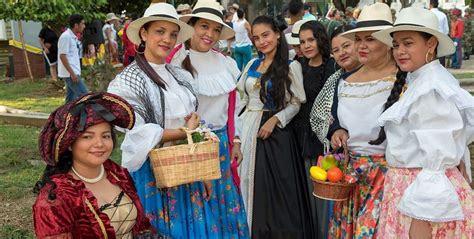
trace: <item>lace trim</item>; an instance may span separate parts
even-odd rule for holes
[[[344,98],[368,98],[375,95],[386,91],[390,91],[393,87],[394,86],[387,86],[389,87],[385,87],[369,94],[363,95],[348,94],[344,93],[339,93],[338,96]]]
[[[326,137],[329,130],[329,126],[333,123],[334,119],[332,115],[332,107],[334,99],[335,88],[343,72],[342,69],[340,69],[330,76],[315,100],[310,114],[310,122],[312,130],[317,136],[320,142],[321,142],[326,146],[324,147],[329,147],[330,142]]]
[[[413,214],[401,209],[397,204],[397,209],[403,214],[409,217],[414,218],[418,220],[421,220],[431,222],[446,222],[459,220],[463,220],[465,219],[464,215],[461,217],[453,217],[441,218],[437,219],[421,217],[413,215]]]
[[[344,86],[353,87],[361,87],[372,86],[376,85],[381,82],[395,82],[396,80],[397,79],[393,76],[388,76],[390,77],[387,77],[377,80],[365,82],[349,82],[344,80],[343,82]]]

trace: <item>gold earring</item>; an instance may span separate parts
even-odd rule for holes
[[[425,63],[427,64],[433,60],[434,55],[435,54],[430,52],[430,51],[428,51],[425,56]]]

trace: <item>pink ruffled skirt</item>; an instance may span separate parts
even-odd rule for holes
[[[408,239],[411,222],[411,218],[400,213],[396,207],[402,196],[405,190],[416,178],[421,169],[394,168],[390,167],[385,178],[384,195],[381,206],[379,225],[377,232],[378,238],[393,238]],[[474,238],[474,198],[473,191],[468,183],[463,177],[459,170],[455,168],[446,171],[447,176],[455,188],[461,203],[465,217],[464,221],[454,221],[439,223],[431,222],[432,231],[432,238],[444,238],[455,239]]]

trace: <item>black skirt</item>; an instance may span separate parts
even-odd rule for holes
[[[316,238],[313,229],[313,218],[311,214],[311,210],[305,172],[304,161],[300,159],[294,138],[291,132],[286,128],[281,129],[277,125],[268,139],[257,139],[256,152],[254,191],[253,219],[252,222],[252,238],[270,238],[274,239],[283,238],[289,238],[293,239],[302,238]],[[264,112],[261,122],[262,126],[273,114],[269,112]]]

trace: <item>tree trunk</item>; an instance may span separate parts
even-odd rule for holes
[[[342,0],[333,0],[334,6],[339,10],[344,12],[345,11],[344,2],[343,4]]]
[[[18,22],[19,34],[22,47],[24,53],[24,57],[25,61],[29,76],[31,81],[33,81],[33,77],[29,60],[28,53],[26,49],[25,41],[24,38],[24,34],[23,32],[21,20],[18,20]]]

